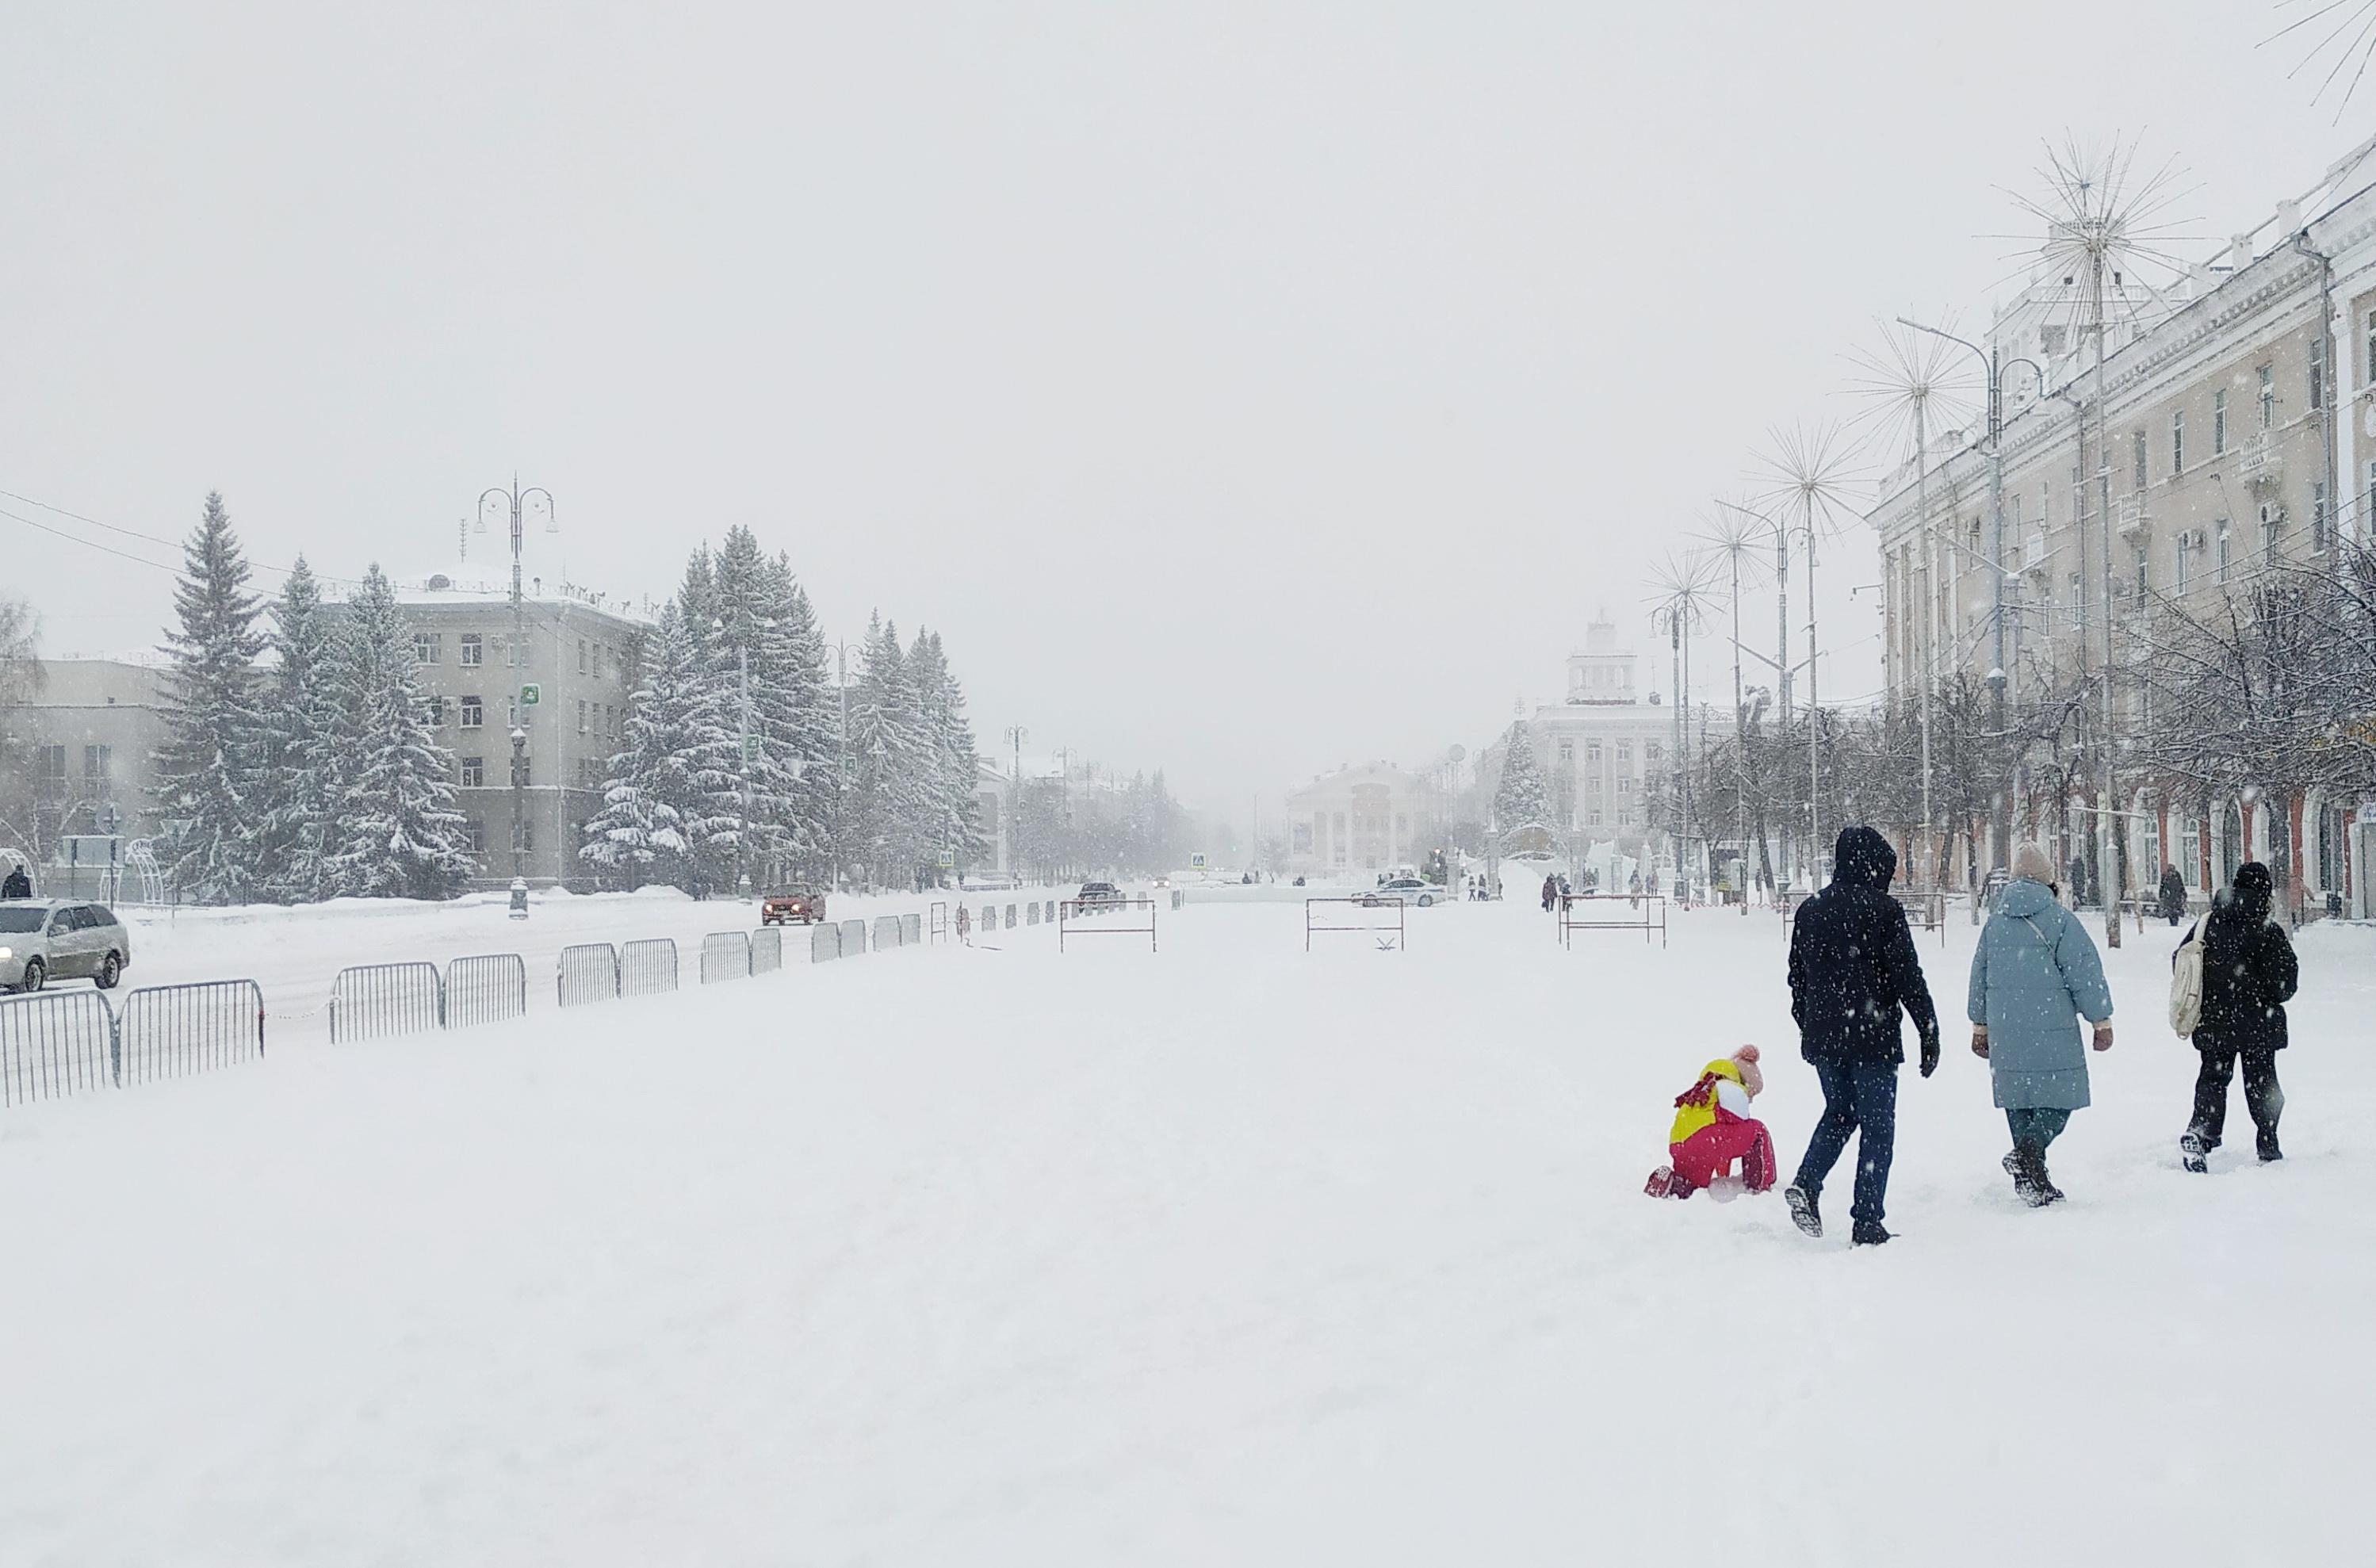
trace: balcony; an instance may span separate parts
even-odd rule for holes
[[[2139,491],[2119,497],[2115,504],[2115,519],[2117,530],[2122,537],[2133,540],[2145,534],[2150,529],[2150,518],[2145,493]]]
[[[2244,481],[2256,487],[2275,485],[2282,479],[2281,454],[2274,430],[2261,430],[2249,434],[2239,449],[2236,466],[2239,475]]]

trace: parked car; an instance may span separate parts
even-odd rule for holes
[[[1429,908],[1440,897],[1448,897],[1448,889],[1415,878],[1395,878],[1364,892],[1360,898],[1364,907],[1379,907],[1387,899],[1398,897],[1408,906]]]
[[[823,894],[808,887],[797,886],[770,890],[762,899],[761,918],[764,925],[778,925],[797,921],[805,925],[817,923],[825,919],[826,899]]]
[[[1119,888],[1111,882],[1091,881],[1082,885],[1075,899],[1076,907],[1084,913],[1095,912],[1102,908],[1108,909],[1120,905],[1124,897]]]
[[[34,992],[53,980],[89,978],[101,990],[114,989],[132,958],[128,931],[107,906],[57,899],[0,902],[0,989]]]

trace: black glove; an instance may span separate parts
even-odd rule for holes
[[[1921,1076],[1927,1078],[1931,1075],[1939,1064],[1941,1058],[1941,1041],[1936,1033],[1926,1033],[1920,1041],[1919,1068]]]

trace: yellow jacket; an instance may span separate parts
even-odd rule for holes
[[[1678,1111],[1669,1134],[1669,1146],[1679,1144],[1717,1122],[1717,1098],[1713,1079],[1724,1079],[1740,1086],[1744,1083],[1739,1063],[1729,1058],[1712,1061],[1705,1065],[1700,1080],[1675,1101]]]

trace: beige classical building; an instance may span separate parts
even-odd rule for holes
[[[1562,701],[1537,707],[1524,718],[1524,730],[1546,782],[1552,819],[1542,825],[1563,836],[1576,836],[1586,843],[1641,838],[1650,833],[1652,802],[1666,787],[1674,750],[1672,708],[1644,682],[1641,657],[1623,644],[1614,624],[1604,612],[1587,624],[1584,647],[1567,658]],[[1479,785],[1488,810],[1495,797],[1509,741],[1506,735],[1485,748],[1479,764]],[[1524,825],[1494,823],[1503,833]]]
[[[2339,538],[2368,538],[2376,505],[2376,139],[2340,159],[2319,182],[2159,298],[2129,286],[2110,296],[2103,405],[2105,452],[2097,450],[2092,346],[2084,340],[2075,279],[2042,278],[1993,321],[1988,342],[2005,367],[2001,526],[1983,431],[1953,432],[1895,473],[1872,516],[1883,560],[1885,671],[1893,704],[1919,704],[1927,671],[1985,683],[2000,672],[2009,702],[2059,689],[2106,663],[2109,627],[2117,734],[2137,734],[2152,722],[2146,683],[2135,676],[2172,606],[2209,610],[2272,559],[2332,560]],[[2364,802],[2263,795],[2204,802],[2129,766],[2119,779],[2129,865],[2143,869],[2173,862],[2198,892],[2222,885],[2230,867],[2287,837],[2313,905],[2330,891],[2368,910]],[[2061,802],[2022,800],[2014,832],[2053,834],[2068,820]]]
[[[1413,865],[1441,844],[1446,807],[1442,791],[1417,775],[1381,761],[1341,768],[1288,794],[1289,854],[1281,872],[1298,875],[1356,875],[1365,880],[1399,867]]]

